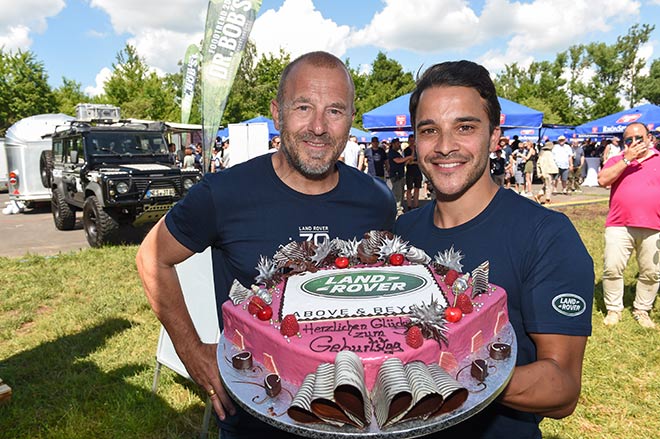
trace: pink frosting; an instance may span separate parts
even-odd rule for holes
[[[354,350],[361,359],[364,366],[366,384],[369,391],[373,388],[380,365],[389,357],[398,357],[404,364],[414,360],[421,360],[427,364],[436,363],[451,372],[461,360],[490,341],[508,321],[505,292],[502,288],[490,285],[489,292],[477,296],[473,301],[477,305],[472,313],[464,315],[458,323],[447,323],[449,344],[440,346],[435,340],[424,340],[423,345],[416,349],[407,345],[405,339],[405,324],[408,320],[407,316],[384,316],[300,322],[300,336],[285,338],[279,331],[278,324],[259,320],[245,309],[245,304],[234,305],[230,300],[222,305],[225,337],[242,349],[250,351],[255,359],[293,384],[300,385],[307,374],[314,372],[321,363],[333,363],[337,352],[346,349]],[[453,296],[448,290],[441,277],[434,274],[449,303],[453,303]],[[272,304],[273,316],[279,315],[280,295],[274,294]]]

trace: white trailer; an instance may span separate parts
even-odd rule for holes
[[[5,139],[0,136],[0,191],[8,191],[8,170],[6,153],[5,148]]]
[[[8,182],[10,199],[21,209],[32,205],[37,202],[50,202],[51,198],[50,188],[45,186],[42,182],[40,170],[40,160],[42,151],[51,150],[52,143],[50,136],[58,126],[64,125],[75,118],[64,114],[43,114],[26,118],[17,122],[8,129],[5,135],[5,144],[8,174]]]

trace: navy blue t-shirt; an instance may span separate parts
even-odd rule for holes
[[[471,272],[485,260],[489,260],[489,281],[507,290],[509,318],[517,337],[518,350],[517,365],[524,365],[536,361],[536,350],[529,333],[541,333],[586,336],[591,335],[591,315],[594,285],[594,269],[592,260],[571,222],[565,215],[548,209],[501,187],[486,209],[469,222],[450,229],[440,229],[433,224],[434,203],[400,216],[395,225],[395,233],[413,245],[425,250],[431,257],[453,246],[463,254],[463,272]],[[513,410],[495,403],[468,421],[439,433],[437,437],[452,437],[457,433],[472,438],[541,438],[538,425],[542,418],[536,415]],[[569,301],[574,305],[567,308],[561,304]]]
[[[373,177],[384,177],[385,173],[385,162],[387,159],[387,154],[385,150],[381,147],[375,149],[369,145],[365,150],[365,157],[367,160],[367,173]]]
[[[218,316],[221,323],[220,305],[228,299],[228,293],[234,279],[249,288],[257,274],[256,266],[261,255],[271,258],[280,246],[292,241],[321,241],[338,237],[342,239],[361,238],[364,233],[371,230],[392,230],[396,212],[393,195],[384,182],[376,180],[341,162],[337,163],[339,182],[331,191],[320,195],[306,195],[291,189],[278,178],[273,168],[270,153],[214,174],[206,174],[202,180],[193,187],[183,200],[175,205],[165,218],[166,227],[179,242],[191,251],[201,252],[211,245]]]

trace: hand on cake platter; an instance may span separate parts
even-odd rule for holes
[[[209,395],[215,411],[221,420],[225,419],[226,415],[234,415],[236,411],[232,401],[225,389],[220,379],[220,375],[218,367],[216,353],[218,344],[207,344],[199,342],[187,349],[185,354],[179,355],[188,372],[196,383],[200,385],[205,392]]]

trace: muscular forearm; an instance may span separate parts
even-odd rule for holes
[[[587,337],[554,335],[550,334],[532,334],[531,336],[537,347],[537,361],[524,366],[515,367],[511,381],[500,398],[501,403],[514,409],[554,418],[562,418],[570,415],[574,410],[577,404],[581,388],[581,380],[582,364]]]
[[[555,418],[562,418],[571,414],[575,408],[580,391],[580,383],[576,383],[571,377],[563,373],[557,363],[551,360],[541,360],[525,366],[516,367],[511,381],[504,392],[500,400],[502,404],[520,411],[531,412],[543,416]]]

